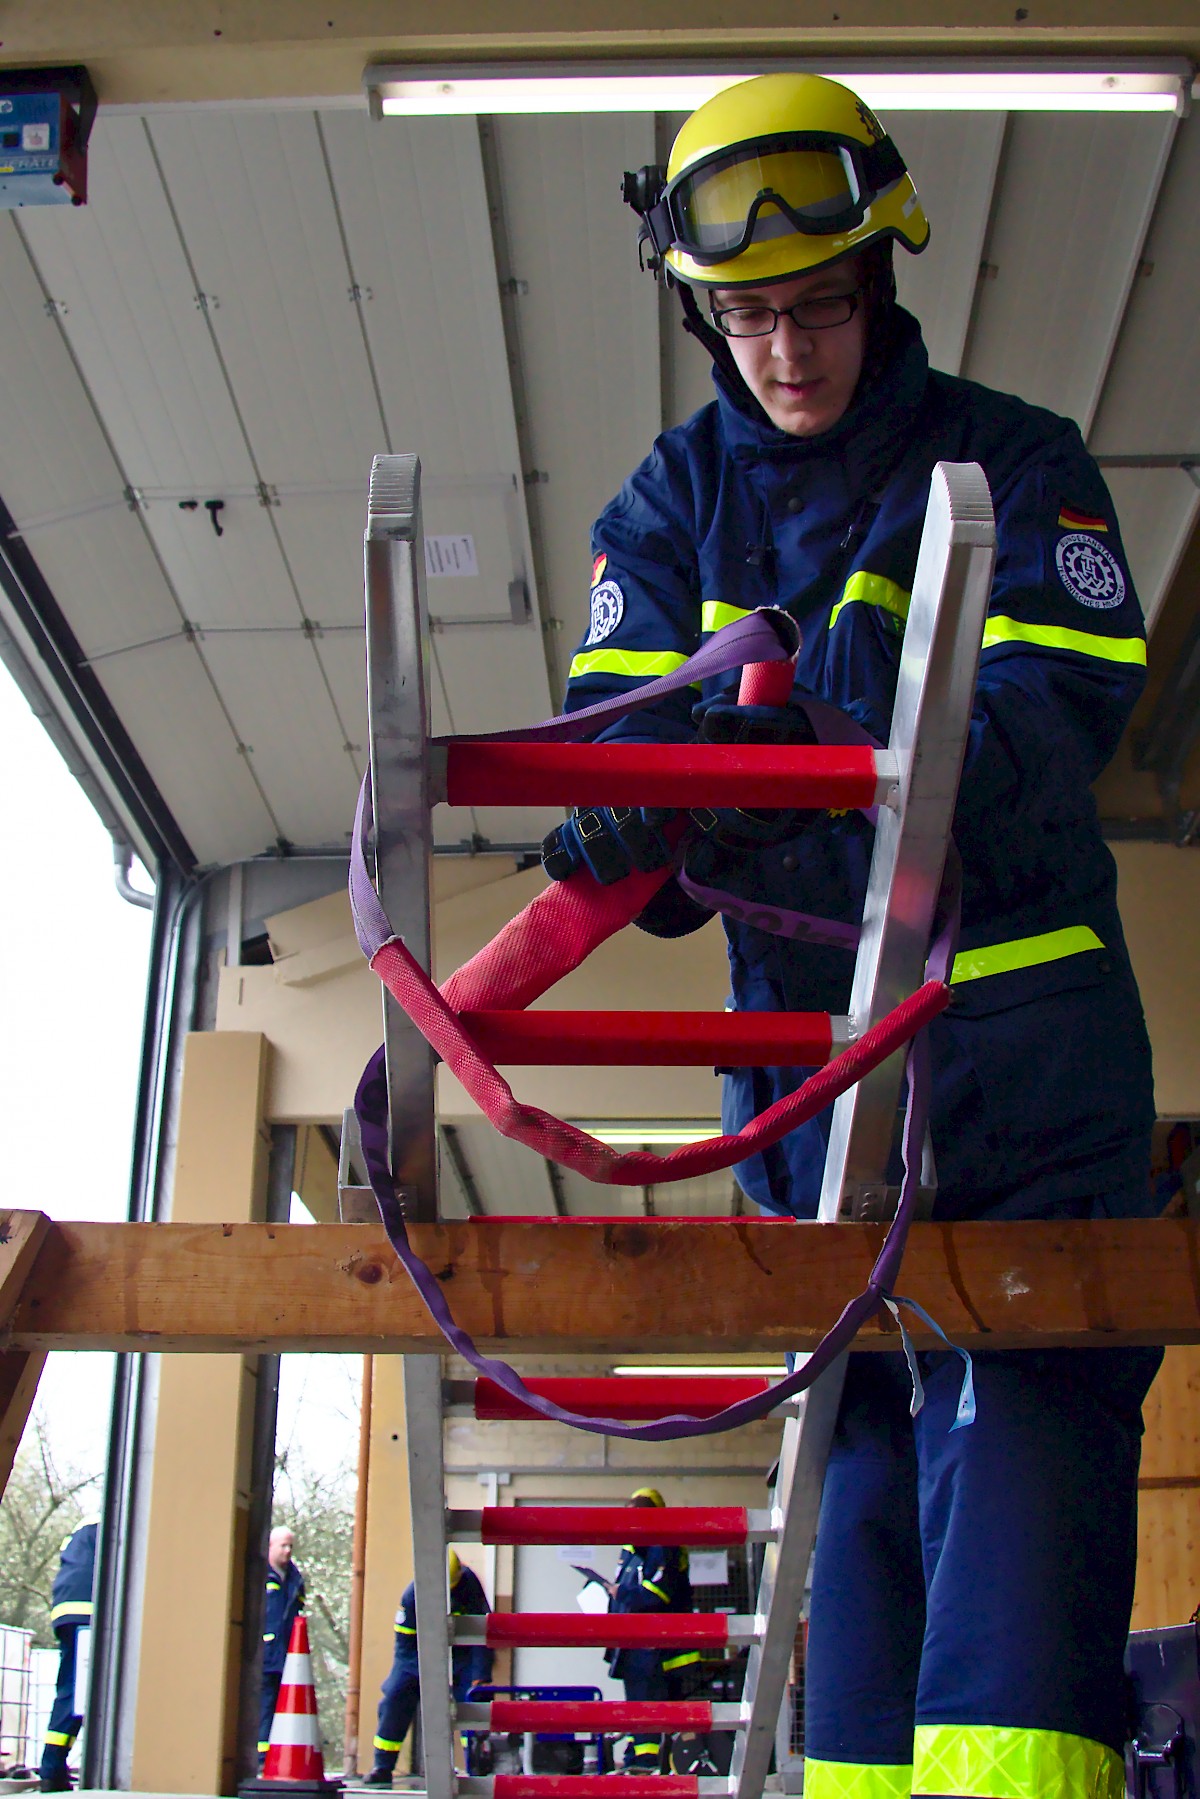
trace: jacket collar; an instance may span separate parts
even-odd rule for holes
[[[903,309],[896,308],[894,352],[878,375],[858,391],[846,413],[830,430],[810,439],[793,436],[773,424],[740,378],[736,383],[718,367],[713,368],[723,435],[734,456],[743,461],[794,464],[833,460],[842,465],[853,487],[867,489],[890,474],[910,436],[912,424],[925,392],[929,372],[928,357],[917,321]]]

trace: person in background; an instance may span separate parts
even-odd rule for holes
[[[615,1581],[607,1583],[611,1614],[692,1612],[693,1602],[686,1550],[673,1546],[626,1547],[622,1552]],[[698,1651],[671,1647],[638,1649],[622,1648],[606,1652],[612,1676],[623,1681],[627,1701],[681,1698],[679,1687],[681,1669],[700,1660]],[[626,1747],[624,1766],[628,1772],[659,1773],[663,1739],[660,1733],[642,1731],[633,1733]],[[666,1504],[658,1489],[647,1487],[635,1490],[629,1503],[638,1508],[661,1508]]]
[[[63,1792],[71,1790],[72,1779],[66,1760],[82,1726],[83,1716],[77,1707],[76,1688],[78,1633],[91,1627],[98,1518],[84,1520],[61,1544],[59,1568],[53,1584],[51,1598],[51,1621],[59,1646],[59,1665],[55,1696],[48,1724],[39,1771],[41,1792]]]
[[[258,1749],[260,1756],[265,1756],[269,1745],[270,1732],[294,1620],[304,1607],[305,1585],[301,1570],[294,1560],[295,1533],[287,1526],[277,1526],[270,1533],[263,1624],[263,1650]]]
[[[374,1764],[362,1784],[390,1787],[400,1749],[415,1716],[420,1697],[415,1586],[410,1582],[403,1594],[395,1620],[394,1656],[391,1669],[384,1681],[374,1740]],[[462,1564],[455,1550],[449,1549],[447,1559],[450,1616],[486,1616],[491,1609],[476,1573]],[[461,1702],[473,1686],[490,1682],[494,1651],[481,1644],[453,1648],[452,1657],[453,1695]]]

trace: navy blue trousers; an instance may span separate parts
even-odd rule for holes
[[[55,1625],[60,1654],[55,1696],[49,1719],[39,1772],[43,1781],[67,1781],[67,1755],[82,1726],[82,1716],[75,1711],[75,1687],[78,1623],[72,1622]]]
[[[974,1357],[977,1418],[972,1426],[951,1432],[962,1374],[962,1360],[948,1352],[920,1357],[927,1401],[915,1420],[908,1415],[912,1388],[902,1356],[852,1355],[824,1488],[814,1563],[806,1680],[806,1754],[818,1759],[859,1764],[911,1764],[915,1725],[968,1725],[1069,1733],[1120,1751],[1126,1734],[1122,1663],[1133,1593],[1142,1400],[1162,1358],[1158,1349],[987,1352]]]
[[[415,1718],[420,1699],[420,1686],[417,1656],[406,1642],[403,1651],[398,1648],[383,1684],[374,1743],[374,1766],[393,1771],[402,1743]],[[462,1702],[472,1687],[490,1681],[494,1652],[479,1645],[452,1653],[453,1697]]]

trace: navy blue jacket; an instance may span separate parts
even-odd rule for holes
[[[784,606],[802,626],[796,685],[837,705],[886,742],[930,474],[937,460],[980,462],[989,481],[998,525],[998,558],[954,834],[964,866],[963,923],[952,1008],[931,1027],[934,1086],[931,1126],[938,1175],[937,1217],[1122,1215],[1148,1211],[1148,1135],[1154,1114],[1148,1038],[1117,915],[1114,864],[1101,838],[1090,785],[1111,756],[1144,682],[1144,627],[1108,492],[1073,423],[976,384],[930,371],[917,323],[901,312],[897,352],[830,432],[804,440],[775,429],[745,391],[717,374],[717,400],[662,436],[595,525],[591,628],[572,665],[567,704],[574,709],[672,670],[715,629],[757,606]],[[712,884],[753,900],[855,923],[860,919],[873,833],[859,813],[824,819],[790,843],[728,853]],[[842,949],[804,945],[726,920],[733,1001],[741,1009],[847,1010],[853,956]],[[769,1212],[815,1215],[829,1114],[738,1166],[743,1188]],[[800,1083],[803,1069],[737,1070],[725,1080],[723,1127],[733,1130]],[[604,735],[654,741],[690,741],[693,691],[626,719]]]
[[[89,1520],[77,1528],[61,1545],[59,1568],[52,1586],[51,1601],[51,1621],[56,1630],[71,1625],[90,1624],[93,1613],[93,1593],[98,1525],[97,1520]]]
[[[409,1583],[402,1595],[400,1607],[396,1614],[394,1663],[403,1665],[415,1680],[418,1674],[417,1621],[414,1583]],[[495,1653],[484,1645],[466,1645],[452,1649],[453,1685],[456,1697],[463,1698],[472,1685],[489,1682]],[[487,1616],[491,1609],[481,1583],[473,1570],[464,1565],[458,1580],[450,1591],[450,1616]]]
[[[688,1613],[694,1610],[687,1551],[675,1546],[653,1546],[638,1548],[628,1546],[623,1549],[616,1576],[616,1595],[610,1599],[610,1614],[661,1613]],[[622,1678],[660,1668],[667,1673],[699,1660],[698,1651],[675,1647],[664,1650],[610,1650],[607,1655],[613,1677]]]
[[[266,1582],[263,1627],[263,1670],[270,1672],[280,1671],[284,1667],[294,1619],[304,1607],[305,1585],[302,1573],[294,1561],[289,1561],[281,1573],[268,1563]]]

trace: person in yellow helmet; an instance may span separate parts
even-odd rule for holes
[[[692,1612],[693,1602],[686,1550],[673,1546],[624,1547],[613,1582],[607,1582],[611,1614],[680,1612]],[[698,1651],[678,1647],[609,1650],[606,1657],[613,1677],[623,1681],[627,1701],[679,1698],[682,1669],[699,1661]],[[630,1737],[625,1756],[626,1772],[660,1772],[663,1740],[660,1733],[639,1730]],[[665,1502],[659,1489],[647,1486],[634,1490],[629,1503],[642,1509],[664,1508]]]
[[[420,1694],[415,1584],[408,1583],[395,1618],[393,1663],[383,1684],[373,1745],[373,1765],[362,1784],[391,1787],[396,1763],[406,1735],[416,1715]],[[481,1583],[472,1569],[465,1567],[452,1547],[447,1552],[447,1580],[450,1616],[489,1614],[491,1609]],[[494,1657],[491,1649],[481,1645],[459,1646],[452,1650],[453,1693],[457,1700],[464,1700],[473,1687],[490,1681]]]
[[[714,630],[758,607],[786,609],[803,634],[791,705],[745,707],[717,681],[631,713],[603,736],[641,742],[813,742],[813,697],[887,741],[930,476],[937,461],[980,463],[992,491],[999,550],[954,828],[964,878],[954,1005],[928,1029],[937,1218],[1080,1218],[1145,1214],[1153,1104],[1149,1046],[1089,785],[1111,757],[1144,682],[1145,632],[1110,496],[1074,422],[930,368],[918,323],[896,302],[894,252],[923,253],[931,233],[909,169],[886,128],[848,87],[815,75],[777,73],[728,87],[683,124],[666,167],[626,175],[625,196],[640,217],[642,259],[676,290],[686,326],[713,357],[716,399],[662,437],[595,524],[588,628],[570,667],[568,710],[626,693],[675,668]],[[825,1486],[814,1567],[806,1693],[806,1799],[896,1799],[911,1793],[973,1799],[1117,1799],[1123,1791],[1123,1649],[1132,1598],[1140,1408],[1160,1352],[1119,1349],[976,1356],[976,1423],[955,1430],[961,1367],[952,1354],[924,1356],[925,1407],[910,1417],[911,1388],[900,1356],[852,1357]],[[668,864],[674,873],[637,922],[659,936],[681,935],[723,912],[737,1008],[846,1012],[874,834],[864,815],[719,809],[689,818],[682,854],[670,848],[654,810],[587,808],[548,837],[543,856],[552,879],[585,865],[601,883]],[[826,1114],[736,1168],[739,1185],[767,1213],[815,1217],[829,1125]],[[806,1069],[734,1069],[725,1076],[722,1124],[731,1133],[800,1084]]]

